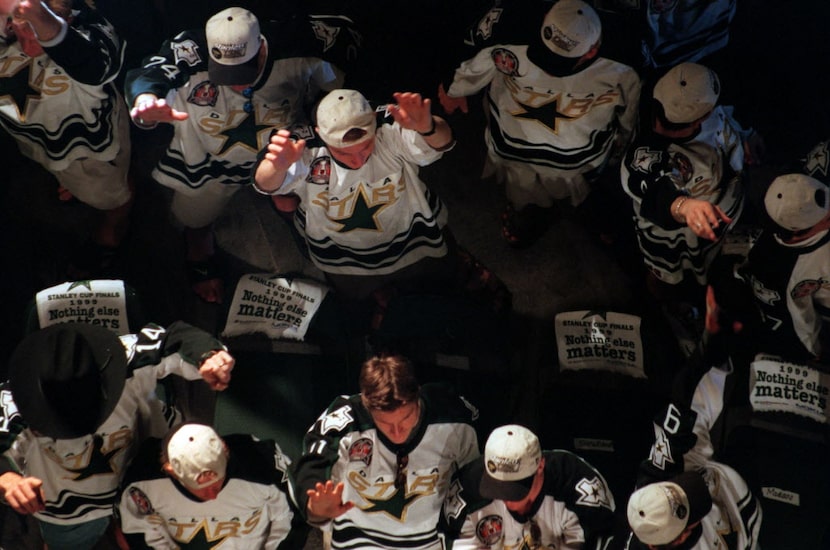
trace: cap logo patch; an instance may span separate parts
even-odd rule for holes
[[[550,42],[560,49],[570,53],[574,48],[578,46],[578,42],[568,37],[558,28],[552,25],[548,25],[543,30],[543,36],[545,40]]]
[[[493,474],[497,472],[506,473],[516,473],[520,470],[521,464],[521,459],[501,457],[493,457],[488,460],[486,465],[489,473]]]
[[[668,486],[664,486],[663,488],[669,501],[673,515],[679,519],[685,519],[688,513],[686,506],[682,504],[682,496],[676,491],[674,487]]]
[[[244,43],[228,44],[215,44],[211,49],[211,53],[215,60],[228,59],[245,58],[247,50],[247,43],[243,42]]]

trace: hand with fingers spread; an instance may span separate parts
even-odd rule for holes
[[[431,114],[431,99],[423,98],[420,94],[411,92],[397,92],[393,94],[396,103],[388,107],[393,119],[403,128],[413,130],[419,133],[433,149],[439,150],[449,147],[453,141],[452,131],[448,124],[443,118]]]
[[[0,489],[4,499],[12,509],[21,514],[33,514],[41,511],[45,509],[45,499],[42,488],[42,480],[35,477],[26,477],[14,472],[7,472],[0,476]]]
[[[719,206],[704,200],[692,198],[686,195],[682,195],[671,203],[671,212],[674,219],[680,223],[685,223],[697,236],[714,241],[717,237],[714,230],[718,228],[721,223],[729,224],[732,220]]]
[[[152,127],[161,122],[170,123],[187,119],[189,115],[185,112],[177,111],[167,104],[166,99],[161,99],[150,93],[144,93],[136,97],[133,108],[130,111],[130,117],[136,124],[142,127]]]
[[[294,140],[288,130],[282,129],[274,133],[269,140],[263,160],[256,168],[254,189],[262,193],[271,194],[280,188],[291,165],[301,159],[307,142],[302,139]]]
[[[431,100],[427,98],[423,98],[420,94],[409,92],[397,92],[393,94],[396,104],[391,105],[390,112],[394,120],[399,123],[402,128],[411,129],[423,134],[430,132],[433,128],[433,123],[431,111]]]
[[[342,481],[335,485],[330,479],[324,483],[319,482],[315,484],[315,488],[307,490],[308,499],[307,510],[310,519],[318,521],[332,519],[339,516],[353,508],[354,504],[348,500],[345,504],[342,500],[342,496],[344,489],[344,485]]]

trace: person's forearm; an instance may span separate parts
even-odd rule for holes
[[[418,132],[424,139],[429,146],[437,150],[442,150],[449,146],[453,141],[453,137],[452,130],[447,122],[440,117],[433,115],[431,118],[433,126],[425,131]]]
[[[278,168],[271,162],[267,160],[263,160],[259,164],[256,169],[253,181],[253,186],[255,190],[261,193],[271,195],[275,194],[280,188],[284,182],[288,170]]]

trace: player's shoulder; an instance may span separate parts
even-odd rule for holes
[[[449,538],[457,538],[467,518],[474,515],[481,521],[481,517],[489,515],[489,507],[495,502],[482,496],[479,490],[479,484],[484,471],[483,458],[479,458],[468,463],[456,471],[453,475],[447,497],[443,505],[443,528]]]
[[[374,425],[370,415],[361,402],[359,393],[354,395],[343,395],[336,397],[323,413],[319,417],[311,429],[319,435],[330,437],[340,437],[351,432],[373,429]]]

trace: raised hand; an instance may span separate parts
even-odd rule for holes
[[[130,116],[133,121],[140,126],[153,126],[160,122],[170,123],[187,119],[188,115],[186,112],[178,111],[169,106],[164,99],[160,99],[153,94],[146,93],[137,96],[133,107],[130,111]]]

